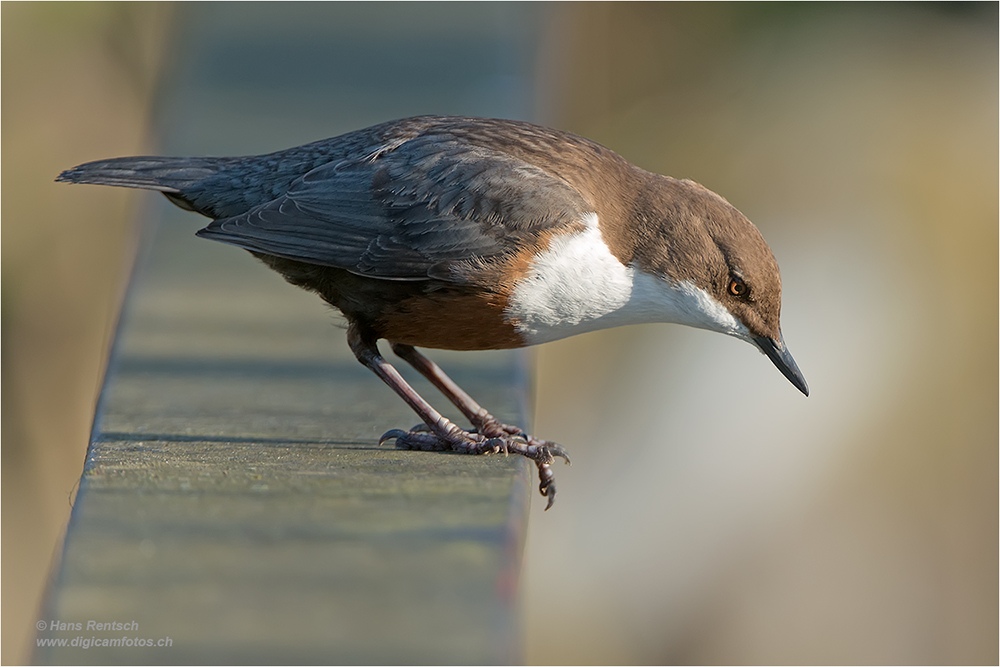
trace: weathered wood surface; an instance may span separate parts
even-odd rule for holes
[[[382,430],[415,422],[410,410],[351,356],[340,334],[314,299],[303,298],[236,250],[208,245],[204,262],[174,262],[169,243],[156,242],[150,266],[137,277],[106,388],[67,543],[62,570],[47,619],[138,622],[137,637],[173,640],[170,648],[64,648],[47,654],[46,662],[422,663],[504,661],[517,649],[513,607],[529,491],[529,470],[520,460],[400,451],[375,445]],[[455,378],[508,418],[518,418],[523,379],[510,355],[477,355],[471,360],[451,359]],[[407,374],[429,397],[433,389]],[[45,636],[75,637],[80,633],[41,633]],[[81,633],[102,638],[122,633]]]

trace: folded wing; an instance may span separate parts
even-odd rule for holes
[[[576,190],[557,176],[506,153],[471,144],[441,130],[378,147],[362,156],[325,164],[304,174],[282,195],[243,214],[216,220],[197,234],[257,252],[313,264],[340,268],[363,276],[393,280],[459,279],[454,266],[502,256],[550,229],[579,224],[588,207]]]

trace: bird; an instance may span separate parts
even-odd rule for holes
[[[179,207],[213,220],[195,235],[245,249],[292,284],[313,292],[345,317],[347,342],[355,357],[399,395],[422,420],[412,430],[391,429],[380,438],[402,449],[523,455],[537,465],[540,492],[551,508],[557,491],[551,466],[558,457],[569,463],[567,449],[493,417],[418,349],[480,350],[522,348],[600,329],[640,323],[675,323],[722,333],[746,341],[762,352],[795,387],[808,397],[808,385],[785,344],[780,325],[781,279],[772,251],[754,224],[723,197],[694,182],[642,170],[606,147],[575,134],[514,120],[428,115],[391,121],[278,152],[244,157],[123,157],[89,162],[60,173],[56,181],[157,190]],[[394,353],[428,379],[469,420],[472,429],[464,429],[442,415],[411,387],[379,351],[377,341],[385,339]]]

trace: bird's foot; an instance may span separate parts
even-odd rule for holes
[[[540,482],[539,492],[548,499],[546,510],[553,506],[556,490],[551,464],[559,457],[569,464],[570,460],[565,449],[556,443],[537,439],[527,435],[520,429],[495,422],[498,428],[490,428],[488,433],[482,433],[478,430],[466,431],[452,424],[440,434],[434,432],[423,423],[408,431],[394,429],[383,434],[379,441],[380,445],[389,440],[394,440],[398,449],[429,451],[451,451],[464,454],[517,454],[532,460],[538,468]]]

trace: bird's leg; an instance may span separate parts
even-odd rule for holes
[[[499,437],[507,435],[521,436],[540,445],[551,445],[555,443],[538,440],[527,435],[521,428],[505,424],[499,421],[473,399],[436,364],[410,345],[399,343],[390,343],[395,354],[409,363],[427,379],[466,416],[478,432],[489,437]]]
[[[441,439],[449,442],[461,440],[464,430],[445,418],[415,391],[399,374],[394,367],[384,360],[378,351],[375,337],[363,335],[357,326],[351,325],[348,331],[348,342],[357,359],[372,371],[400,396],[418,415],[424,422],[432,433]]]
[[[412,431],[392,430],[382,436],[380,443],[394,438],[398,448],[438,451],[451,450],[459,453],[478,454],[506,452],[520,454],[534,461],[539,469],[541,494],[549,498],[546,510],[554,503],[555,487],[550,467],[556,456],[567,458],[561,447],[533,445],[522,437],[507,435],[492,438],[482,433],[465,431],[441,415],[406,382],[394,367],[384,360],[377,348],[377,338],[353,323],[348,330],[348,342],[357,359],[371,370],[401,397],[418,415],[430,431]]]

